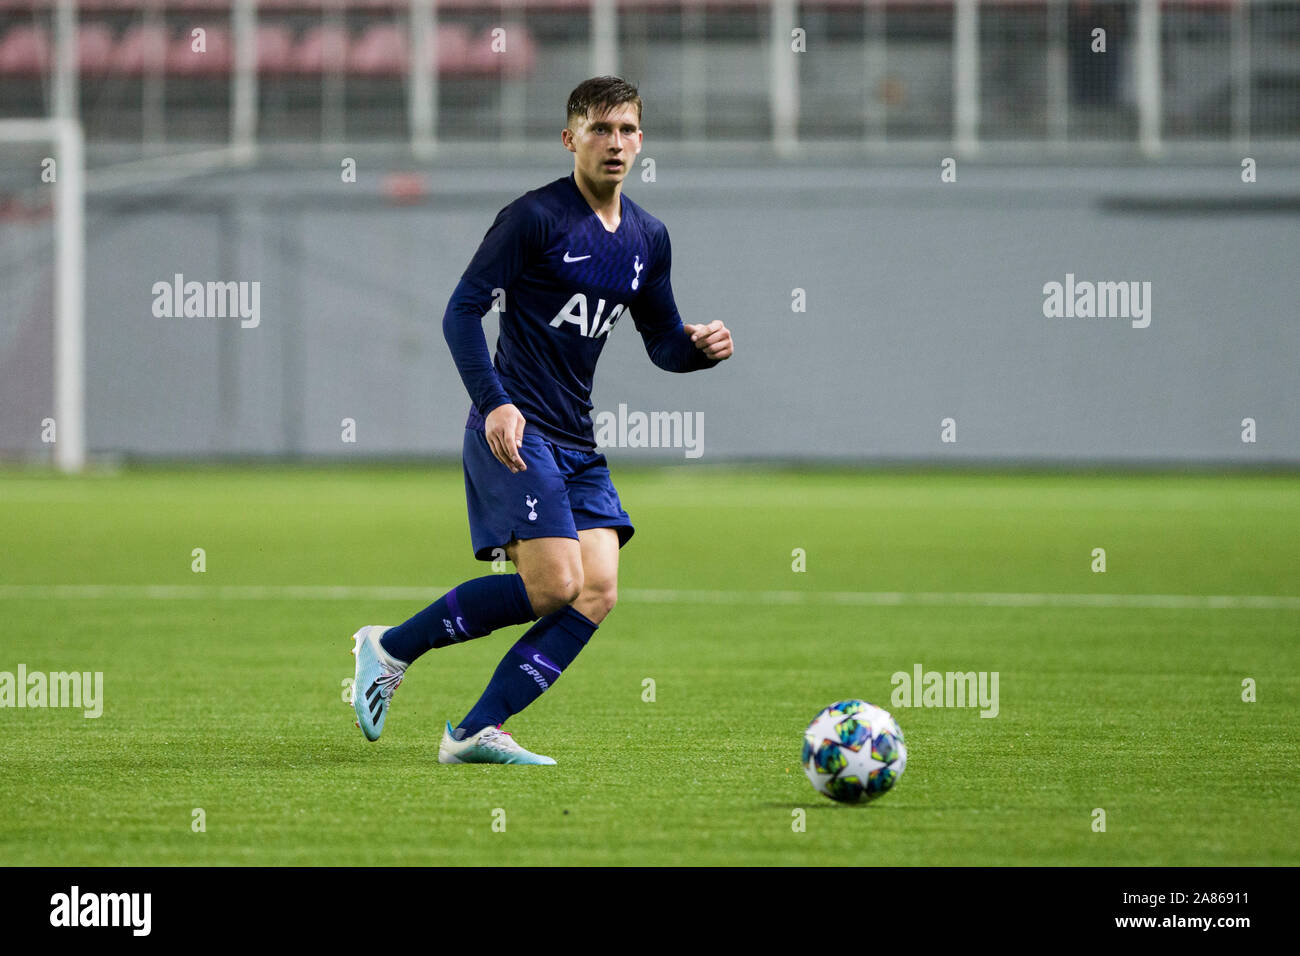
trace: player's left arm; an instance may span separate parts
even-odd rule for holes
[[[651,240],[654,244],[651,266],[644,289],[631,308],[634,323],[642,336],[649,356],[658,367],[675,372],[686,372],[709,368],[730,357],[735,352],[731,334],[721,320],[714,320],[705,325],[687,325],[682,322],[670,284],[671,250],[667,230],[663,230]]]

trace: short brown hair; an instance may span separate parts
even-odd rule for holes
[[[570,125],[574,117],[587,118],[594,107],[600,115],[628,102],[635,106],[639,124],[641,120],[642,102],[636,87],[619,77],[611,76],[601,76],[586,80],[573,90],[568,99],[566,125]]]

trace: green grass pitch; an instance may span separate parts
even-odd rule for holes
[[[0,474],[0,603],[4,616],[0,671],[103,671],[104,714],[95,720],[68,709],[0,709],[0,864],[235,864],[1090,864],[1300,864],[1300,607],[1295,600],[1259,607],[973,606],[962,599],[876,604],[842,592],[1300,596],[1300,477],[1289,475],[1084,474],[624,467],[615,457],[614,476],[638,533],[622,554],[622,601],[566,676],[508,726],[525,746],[556,757],[558,767],[444,767],[435,762],[442,721],[466,712],[520,627],[425,656],[398,691],[383,740],[370,745],[355,728],[341,687],[352,672],[349,635],[362,623],[397,624],[426,602],[376,589],[446,587],[491,569],[471,559],[459,466],[145,469],[70,479],[16,470]],[[893,710],[908,738],[910,764],[896,789],[869,806],[838,806],[813,791],[799,766],[801,731],[821,707],[857,695]],[[999,672],[999,715],[982,719],[976,708],[891,708],[891,673],[924,670]],[[369,588],[350,598],[290,586]],[[1106,573],[1091,570],[1093,548],[1106,549]],[[101,593],[54,590],[52,586],[111,585]],[[206,572],[191,571],[193,548],[205,549]],[[806,551],[806,571],[792,571],[794,549]],[[1245,679],[1256,681],[1256,702],[1242,701]],[[1106,832],[1093,832],[1096,808],[1106,811]]]

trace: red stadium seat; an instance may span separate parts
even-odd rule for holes
[[[161,69],[165,63],[167,40],[165,29],[160,26],[139,25],[128,29],[112,51],[110,57],[110,71],[116,73],[137,76],[154,69]]]
[[[284,73],[291,71],[292,57],[292,42],[291,33],[288,27],[280,24],[264,24],[258,27],[257,36],[257,68],[260,73]]]
[[[405,32],[393,24],[378,24],[369,28],[351,48],[348,57],[348,69],[350,73],[367,76],[391,76],[404,74],[410,61]]]
[[[290,70],[295,73],[317,75],[329,72],[341,71],[345,68],[349,43],[346,31],[341,27],[319,26],[308,30],[291,51]]]
[[[167,51],[166,63],[168,73],[180,75],[213,75],[229,73],[233,59],[228,35],[224,28],[218,26],[200,24],[187,28],[179,38],[172,42]],[[205,52],[198,52],[193,49],[194,40],[191,31],[200,27],[206,30]]]
[[[506,52],[500,55],[502,69],[507,76],[517,77],[530,74],[537,60],[537,47],[536,42],[528,31],[516,27],[511,36]]]
[[[233,5],[233,0],[165,0],[168,9],[176,10],[215,12],[228,11]]]
[[[495,73],[500,63],[499,54],[493,52],[491,46],[493,39],[489,28],[473,38],[470,44],[466,64],[466,72],[477,75],[490,75]]]
[[[504,52],[494,52],[492,28],[485,29],[470,45],[466,66],[467,72],[479,75],[494,75],[500,73],[510,76],[520,76],[530,72],[536,60],[536,45],[530,34],[520,25],[506,27],[506,47]]]
[[[49,37],[43,28],[30,26],[20,26],[10,29],[0,40],[0,74],[15,75],[40,75],[48,70],[51,59],[51,46]]]
[[[105,23],[82,23],[78,31],[77,44],[79,69],[82,75],[99,76],[109,73],[111,66],[111,56],[114,44],[114,39],[111,29]]]
[[[440,75],[453,75],[466,72],[468,68],[471,40],[469,30],[460,24],[440,24],[437,30],[435,44],[437,69]]]
[[[528,10],[569,10],[586,13],[590,8],[593,0],[524,0],[519,6]],[[449,9],[478,10],[483,7],[483,0],[438,0],[439,7]],[[617,0],[620,6],[659,5],[679,5],[683,0]],[[770,0],[750,0],[755,3],[770,2]],[[726,3],[735,4],[736,0],[721,0]]]
[[[128,11],[139,14],[145,6],[145,0],[79,0],[78,5],[80,10],[84,12],[119,11]]]

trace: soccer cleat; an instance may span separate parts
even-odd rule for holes
[[[381,734],[393,694],[402,681],[407,664],[392,657],[379,645],[379,640],[389,628],[380,626],[364,626],[353,635],[354,643],[353,653],[356,658],[354,683],[352,689],[352,702],[357,718],[356,723],[368,740],[375,741]]]
[[[443,764],[477,763],[553,765],[557,762],[549,757],[532,753],[521,747],[508,732],[501,730],[499,725],[485,728],[461,741],[454,740],[452,725],[448,722],[440,745],[438,759]]]

